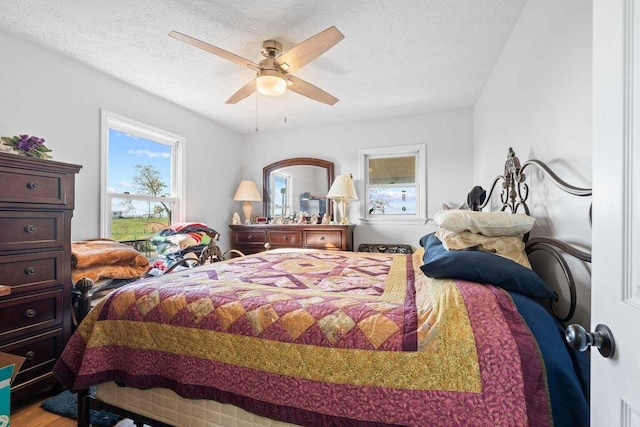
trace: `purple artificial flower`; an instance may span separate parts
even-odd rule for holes
[[[40,145],[42,145],[45,141],[44,139],[33,136],[25,135],[19,135],[20,139],[16,144],[16,148],[25,152],[28,152]]]
[[[6,137],[0,137],[1,142],[0,145],[9,147],[19,154],[27,156],[47,159],[52,157],[48,153],[52,151],[44,145],[45,139],[34,136],[24,135],[18,135],[20,136]],[[7,151],[3,147],[0,151]]]

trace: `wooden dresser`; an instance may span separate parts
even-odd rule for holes
[[[266,224],[262,225],[230,225],[231,231],[231,246],[247,255],[265,250],[265,243],[269,244],[270,249],[281,248],[307,248],[352,251],[353,233],[354,225],[283,225]]]
[[[74,182],[80,166],[4,153],[0,153],[0,285],[10,288],[0,296],[0,351],[22,356],[27,359],[12,385],[12,401],[20,400],[41,391],[56,383],[51,370],[72,332],[71,311],[71,246],[70,227],[74,206]]]

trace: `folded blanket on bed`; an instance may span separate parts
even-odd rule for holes
[[[94,239],[72,243],[72,279],[74,283],[83,278],[88,278],[96,282],[99,278],[119,279],[125,279],[141,277],[148,270],[149,264],[146,257],[131,247],[119,242],[108,239]]]

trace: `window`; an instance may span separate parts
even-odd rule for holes
[[[101,143],[102,153],[101,212],[101,236],[123,242],[137,242],[146,240],[161,229],[173,223],[183,221],[184,213],[183,181],[182,177],[184,169],[182,162],[185,141],[183,137],[171,133],[103,110]]]
[[[362,216],[363,220],[382,221],[403,221],[418,220],[422,222],[426,220],[426,163],[425,144],[367,149],[360,149],[361,175],[364,181],[364,199],[361,204],[363,208]]]
[[[272,211],[268,213],[271,218],[281,216],[286,217],[292,209],[290,209],[292,197],[291,193],[292,183],[292,176],[289,174],[275,171],[275,172],[271,174],[272,181],[270,184],[270,194],[274,194],[274,199],[272,205]]]

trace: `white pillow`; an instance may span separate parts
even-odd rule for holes
[[[527,215],[519,213],[513,214],[505,212],[485,212],[466,210],[442,210],[435,213],[434,220],[437,225],[445,229],[456,232],[468,231],[490,237],[505,236],[517,236],[525,234],[531,230],[535,222],[535,218]]]

